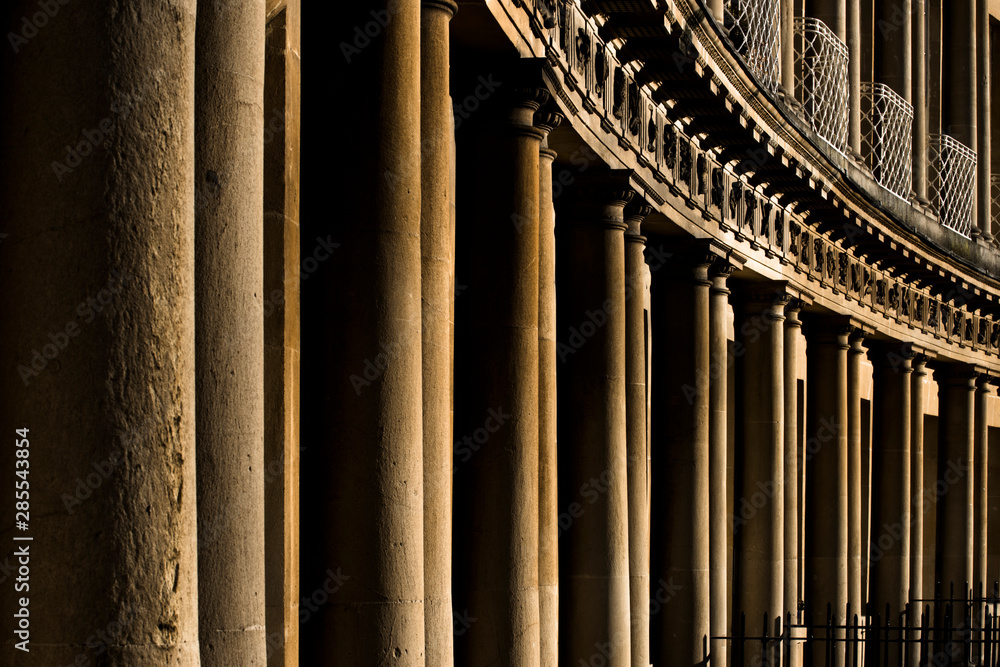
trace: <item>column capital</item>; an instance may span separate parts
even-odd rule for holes
[[[748,316],[757,315],[766,313],[774,319],[784,320],[786,307],[799,295],[789,288],[788,283],[783,281],[778,282],[766,281],[767,282],[751,283],[744,282],[734,289],[738,297],[738,304],[735,309],[739,315]]]
[[[970,364],[950,362],[943,360],[937,360],[932,365],[936,380],[940,386],[962,387],[974,392],[979,377],[986,372],[987,369]]]
[[[835,345],[844,350],[849,350],[851,346],[850,336],[857,334],[862,336],[865,332],[865,327],[861,321],[848,316],[828,315],[814,315],[805,319],[805,331],[809,340],[821,345]]]
[[[709,271],[714,262],[727,256],[728,249],[713,239],[690,239],[671,243],[671,257],[665,273],[676,279],[693,279],[698,284],[711,285]]]
[[[648,204],[643,198],[633,199],[625,208],[624,217],[627,228],[625,236],[627,242],[636,242],[644,245],[647,238],[641,235],[641,223],[653,212],[653,207]]]
[[[869,358],[874,368],[881,370],[887,369],[894,370],[898,372],[909,373],[913,371],[912,361],[919,355],[919,348],[915,348],[911,342],[901,342],[894,340],[872,340],[867,344],[872,353]]]
[[[564,119],[563,115],[557,111],[554,111],[547,108],[540,108],[534,115],[534,127],[541,130],[546,136],[561,124]]]
[[[785,313],[786,322],[784,326],[798,329],[802,327],[802,322],[799,316],[800,313],[805,304],[804,300],[797,298],[792,298],[786,306]]]
[[[742,269],[745,263],[746,258],[734,252],[730,252],[724,257],[717,257],[710,266],[708,275],[713,284],[711,290],[713,293],[730,294],[727,283],[733,272]]]
[[[422,9],[430,9],[443,11],[449,13],[449,19],[453,18],[458,13],[458,4],[453,0],[422,0],[421,5]]]
[[[569,219],[571,226],[594,226],[602,228],[612,227],[623,231],[627,229],[624,209],[635,197],[637,190],[642,190],[634,181],[634,173],[630,170],[607,170],[593,173],[589,169],[587,173],[577,178],[573,188]]]

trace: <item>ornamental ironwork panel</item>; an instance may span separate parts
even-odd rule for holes
[[[913,110],[912,105],[884,83],[863,82],[861,87],[862,135],[862,153],[866,163],[878,183],[901,198],[908,200],[912,185],[912,134]]]
[[[949,135],[941,134],[931,134],[929,138],[929,192],[932,204],[936,210],[942,225],[966,237],[971,238],[975,190],[975,183],[977,156],[974,151]]]
[[[809,17],[796,17],[793,22],[796,39],[796,87],[804,116],[814,131],[829,142],[833,147],[842,152],[846,151],[848,123],[848,47],[822,21]]]
[[[730,0],[728,11],[731,21],[729,36],[736,52],[742,56],[750,70],[767,89],[776,92],[780,78],[779,9],[779,0]]]

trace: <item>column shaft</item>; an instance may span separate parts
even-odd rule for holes
[[[560,421],[559,438],[566,481],[559,484],[566,492],[562,505],[572,524],[562,528],[560,550],[564,555],[560,590],[563,664],[590,664],[598,655],[615,667],[630,667],[631,628],[630,623],[628,505],[628,452],[626,356],[626,294],[634,291],[626,284],[624,207],[634,194],[622,183],[621,189],[608,182],[591,182],[575,193],[572,218],[564,228],[560,222],[560,251],[570,289],[560,294],[560,358],[564,361],[559,385],[560,413],[574,417]]]
[[[558,527],[557,406],[557,343],[555,213],[553,202],[552,165],[557,153],[547,148],[547,139],[542,139],[539,161],[539,301],[538,326],[539,344],[539,602],[541,667],[558,667],[559,602]],[[552,113],[541,121],[543,131],[558,124],[561,118]]]
[[[373,114],[359,104],[338,111],[346,129],[341,135],[343,153],[353,156],[352,168],[341,174],[339,213],[328,221],[311,223],[341,247],[303,285],[303,313],[308,312],[313,326],[303,327],[303,355],[312,357],[303,370],[303,440],[317,445],[307,446],[301,461],[303,505],[302,590],[306,597],[323,590],[330,602],[309,611],[309,622],[300,624],[303,663],[337,666],[372,664],[391,654],[401,666],[425,664],[423,444],[422,415],[421,255],[420,58],[421,2],[417,0],[349,4],[341,7],[343,38],[332,36],[335,42],[351,42],[353,27],[392,14],[380,33],[361,54],[335,64],[331,75],[362,99],[379,99],[381,112]]]
[[[911,53],[912,63],[911,67],[912,85],[911,100],[914,108],[913,127],[913,188],[918,202],[927,204],[928,132],[928,91],[927,84],[928,68],[926,14],[926,0],[912,0],[912,23],[911,30],[912,42]]]
[[[864,507],[863,496],[863,477],[863,452],[867,455],[867,439],[863,444],[861,405],[861,370],[862,362],[866,357],[866,351],[862,344],[863,339],[859,334],[851,337],[851,347],[848,353],[848,479],[848,602],[850,615],[864,614],[863,602],[867,597],[863,588],[863,564],[862,551],[867,548],[867,539],[863,539],[862,520]]]
[[[533,126],[535,112],[549,97],[545,90],[532,84],[497,95],[472,128],[466,162],[474,176],[465,194],[471,218],[457,224],[468,231],[457,255],[473,258],[462,281],[473,296],[458,303],[456,330],[467,332],[456,340],[456,438],[455,505],[455,553],[464,554],[463,562],[455,561],[455,608],[476,621],[467,621],[456,641],[456,662],[473,666],[503,664],[531,667],[540,663],[539,583],[539,281],[540,150],[544,132]],[[510,78],[536,76],[533,71],[505,73]]]
[[[848,143],[851,152],[857,160],[861,160],[861,88],[862,54],[863,50],[861,26],[861,9],[859,0],[847,0],[848,4],[847,19],[848,23],[847,32],[847,42],[849,50],[848,76],[849,80],[849,110]]]
[[[427,663],[447,667],[453,664],[454,621],[451,594],[452,530],[452,463],[453,450],[452,413],[453,399],[451,310],[454,276],[451,180],[452,158],[451,99],[449,93],[449,24],[458,7],[452,0],[423,0],[421,10],[420,61],[421,85],[421,214],[420,219],[423,427],[425,647]]]
[[[850,329],[820,320],[815,323],[818,333],[809,338],[809,388],[806,455],[807,480],[806,521],[806,581],[807,619],[810,624],[823,625],[827,622],[827,604],[832,610],[834,624],[843,624],[848,598],[848,354]],[[843,643],[837,643],[833,648],[833,664],[842,664],[844,659]],[[814,660],[821,660],[823,647],[810,647]],[[837,333],[827,334],[833,328]]]
[[[907,350],[891,344],[874,348],[872,354],[874,370],[874,414],[879,416],[874,425],[872,528],[870,558],[872,572],[870,598],[872,612],[881,615],[882,623],[886,622],[886,609],[893,627],[898,626],[909,597],[910,575],[911,483],[911,369],[910,355]],[[893,658],[894,663],[896,647],[892,647]]]
[[[794,55],[795,45],[794,22],[794,0],[781,0],[780,11],[780,47],[781,89],[789,101],[794,101],[796,92],[795,87],[795,59]]]
[[[199,8],[196,53],[195,171],[198,182],[217,186],[214,199],[196,210],[195,273],[199,567],[199,630],[202,665],[265,664],[264,477],[264,374],[263,315],[260,296],[263,292],[263,106],[265,6],[263,0],[241,0],[219,9],[204,2]]]
[[[740,472],[734,504],[734,538],[736,550],[737,583],[734,588],[734,610],[747,614],[747,632],[757,637],[766,632],[773,637],[775,630],[774,620],[784,614],[784,563],[783,559],[784,533],[784,309],[789,297],[775,291],[773,285],[743,293],[737,325],[737,341],[742,347],[742,440],[737,440],[737,468]],[[761,627],[765,613],[768,619],[768,627]]]
[[[11,366],[0,382],[0,410],[8,439],[0,458],[10,481],[19,462],[30,460],[30,513],[27,530],[14,532],[14,505],[5,532],[6,554],[24,546],[30,556],[30,589],[14,594],[16,572],[11,571],[2,604],[5,619],[15,620],[16,598],[30,596],[30,641],[24,661],[48,665],[103,662],[112,665],[167,664],[191,667],[199,665],[196,510],[194,246],[195,1],[144,4],[141,17],[103,4],[69,4],[13,56],[0,63],[5,94],[26,102],[3,109],[0,196],[4,209],[4,239],[0,249],[4,270],[17,277],[0,294],[5,323],[0,332],[0,348]],[[16,658],[17,624],[11,622],[2,646],[9,662]],[[98,120],[114,125],[97,144],[80,143],[82,132],[98,134]],[[115,637],[98,648],[93,635],[105,629]],[[37,112],[42,103],[58,104],[58,114]],[[16,15],[37,8],[22,2]],[[33,537],[33,541],[12,542],[12,535]],[[40,80],[53,87],[40,94]]]
[[[710,631],[710,554],[709,533],[704,528],[710,523],[709,397],[710,351],[708,267],[715,257],[707,252],[696,251],[692,254],[675,253],[675,259],[654,274],[651,292],[654,327],[663,343],[663,350],[676,350],[676,355],[665,352],[653,355],[653,374],[652,477],[659,481],[652,486],[651,531],[651,659],[655,665],[692,667],[707,658]]]
[[[943,47],[945,55],[948,88],[943,95],[948,101],[942,130],[975,152],[979,146],[977,129],[978,90],[979,80],[978,73],[976,0],[948,0],[944,14],[945,33]],[[978,222],[978,204],[973,204],[971,218],[973,237],[978,237],[980,233]],[[979,202],[978,196],[973,199]]]
[[[727,502],[728,428],[728,375],[729,363],[727,330],[730,292],[726,283],[734,268],[729,262],[721,260],[713,264],[711,272],[712,286],[710,290],[710,376],[709,380],[710,422],[709,462],[710,468],[710,543],[711,637],[722,637],[729,634],[728,619],[729,606],[728,585],[729,562],[728,551],[729,520]],[[728,644],[725,640],[712,640],[710,648],[713,661],[726,665]]]
[[[626,211],[625,220],[628,226],[625,236],[625,262],[626,282],[625,323],[628,498],[629,580],[631,630],[631,667],[649,667],[649,653],[649,524],[647,486],[647,408],[645,314],[645,279],[646,265],[644,257],[645,238],[640,233],[642,220],[651,212],[650,206],[632,204]]]
[[[976,375],[971,368],[957,365],[942,367],[939,379],[939,430],[938,481],[947,485],[947,492],[938,496],[937,541],[937,582],[940,586],[937,593],[949,598],[952,585],[957,598],[966,596],[966,585],[971,586],[973,577],[974,505],[974,403]]]
[[[912,0],[890,0],[879,4],[880,12],[876,24],[878,28],[875,34],[877,71],[877,80],[887,85],[909,103],[912,99],[912,17]]]
[[[786,309],[784,353],[784,429],[785,433],[784,440],[784,561],[785,565],[784,588],[784,610],[796,617],[800,598],[799,573],[801,546],[799,542],[800,506],[802,500],[799,496],[799,440],[800,426],[798,418],[798,350],[802,324],[798,317],[801,302],[794,300]]]
[[[911,388],[910,464],[911,496],[909,591],[909,597],[912,613],[909,619],[910,628],[920,628],[925,603],[920,601],[926,597],[923,592],[924,504],[925,491],[924,482],[924,428],[925,382],[927,374],[925,357],[920,356],[912,361]],[[920,663],[920,652],[910,651],[909,667],[918,667]],[[920,638],[919,632],[910,633],[910,638],[915,640]]]
[[[806,0],[808,4],[807,16],[811,16],[824,22],[831,31],[844,43],[848,43],[848,4],[858,0]]]
[[[977,58],[977,144],[973,146],[977,151],[977,170],[978,194],[977,199],[979,228],[982,239],[990,243],[993,239],[992,218],[992,196],[991,173],[992,169],[991,150],[991,58],[989,1],[985,0],[976,0]]]
[[[985,378],[980,378],[977,384],[974,413],[974,522],[974,559],[972,584],[975,595],[992,594],[993,578],[989,576],[987,569],[988,549],[988,509],[989,501],[988,492],[989,470],[988,444],[989,418],[989,397],[995,392]]]

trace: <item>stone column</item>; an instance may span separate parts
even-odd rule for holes
[[[196,46],[195,170],[197,183],[214,188],[212,199],[196,209],[195,273],[198,511],[199,545],[199,631],[202,665],[261,665],[265,664],[264,453],[263,242],[263,102],[265,1],[239,0],[217,6],[206,2],[199,7]]]
[[[581,180],[573,198],[573,209],[565,226],[560,222],[561,273],[572,287],[560,293],[560,355],[562,362],[559,391],[561,414],[573,417],[561,419],[559,436],[565,480],[559,482],[566,493],[562,509],[571,517],[571,524],[562,529],[560,549],[563,554],[560,578],[561,664],[591,664],[597,655],[613,667],[631,667],[628,477],[626,294],[626,262],[624,206],[634,197],[626,174],[617,173],[585,183]]]
[[[552,165],[557,153],[548,148],[547,134],[561,122],[559,114],[547,113],[537,117],[536,123],[546,137],[542,139],[539,160],[539,311],[538,318],[539,352],[539,600],[541,667],[558,667],[559,574],[558,559],[559,516],[557,458],[557,353],[555,212],[553,201]]]
[[[649,654],[649,523],[647,485],[647,426],[645,300],[645,277],[647,269],[643,253],[646,239],[641,234],[641,223],[653,210],[643,202],[633,202],[625,211],[625,221],[628,226],[625,235],[625,326],[628,495],[629,581],[631,636],[631,667],[648,667],[650,663]]]
[[[452,555],[452,469],[453,446],[452,413],[453,397],[451,311],[454,271],[451,187],[452,153],[452,109],[449,91],[449,24],[458,7],[454,0],[423,0],[421,7],[420,63],[421,85],[421,214],[420,218],[423,426],[425,645],[427,663],[447,667],[453,664],[454,621],[451,595]]]
[[[809,386],[806,455],[806,557],[805,598],[807,602],[806,619],[809,624],[824,625],[827,620],[827,604],[832,607],[834,624],[844,624],[848,596],[848,363],[849,335],[854,328],[841,322],[818,319],[811,322],[807,332],[809,336],[808,367]],[[833,646],[833,664],[843,664],[844,656],[843,642]],[[813,644],[810,648],[814,660],[822,660],[823,644]]]
[[[706,659],[709,650],[710,622],[710,532],[704,529],[710,525],[709,381],[710,367],[709,267],[717,256],[708,245],[676,246],[673,258],[654,274],[651,290],[653,325],[663,350],[653,355],[652,476],[658,481],[652,486],[651,531],[651,656],[653,665],[692,667]]]
[[[792,300],[786,308],[784,355],[784,458],[784,560],[785,566],[784,587],[784,611],[792,613],[793,618],[797,617],[798,603],[801,598],[799,582],[801,547],[799,540],[800,512],[799,481],[801,472],[799,468],[799,442],[800,426],[798,418],[798,347],[802,324],[798,316],[803,304],[800,300]]]
[[[728,544],[729,520],[727,503],[728,427],[728,376],[729,362],[727,329],[730,291],[726,284],[735,267],[732,262],[720,259],[712,265],[709,274],[711,279],[709,324],[710,328],[710,365],[709,388],[710,416],[709,455],[710,477],[710,543],[711,637],[721,637],[729,634],[728,616],[729,610],[728,579],[729,569]],[[712,640],[709,651],[714,663],[726,665],[728,641]]]
[[[974,151],[978,149],[977,119],[979,78],[978,73],[976,0],[950,0],[946,4],[945,11],[948,15],[944,23],[946,32],[943,42],[947,88],[943,95],[944,112],[943,131]],[[974,203],[971,216],[972,236],[977,240],[982,234],[977,222],[979,205]],[[977,194],[973,200],[979,202]]]
[[[974,532],[973,545],[974,561],[971,582],[975,595],[992,594],[992,585],[994,578],[989,576],[987,568],[988,550],[988,509],[989,499],[988,495],[989,463],[988,457],[989,397],[994,394],[994,389],[986,376],[980,376],[977,382],[974,413]]]
[[[871,356],[874,368],[874,400],[872,414],[879,416],[874,421],[872,529],[870,541],[871,586],[869,600],[872,613],[880,614],[882,623],[886,622],[886,608],[893,627],[897,627],[909,599],[911,546],[910,541],[912,496],[911,491],[911,363],[912,353],[908,346],[892,343],[873,347]],[[891,646],[890,664],[897,664],[898,647]]]
[[[875,40],[878,53],[876,61],[878,65],[877,79],[888,86],[909,103],[912,99],[912,0],[892,0],[881,3],[876,22]]]
[[[926,13],[926,0],[911,0],[913,12],[911,30],[912,43],[911,52],[912,62],[911,66],[912,88],[911,99],[914,108],[913,127],[913,189],[918,203],[925,206],[929,204],[927,197],[928,159],[928,90],[927,83],[928,69]]]
[[[863,453],[867,458],[867,440],[863,442],[861,409],[862,405],[861,386],[861,366],[868,353],[863,345],[864,338],[860,331],[851,336],[848,357],[848,419],[847,423],[848,435],[848,600],[849,620],[856,614],[863,615],[863,602],[867,597],[863,584],[863,552],[868,546],[867,535],[863,535],[863,483]]]
[[[316,438],[303,455],[302,591],[307,598],[320,594],[329,601],[310,610],[309,621],[301,624],[302,661],[306,663],[341,666],[376,663],[392,655],[399,666],[425,664],[422,346],[420,113],[420,59],[421,1],[401,0],[390,2],[364,2],[341,6],[340,32],[330,35],[332,43],[351,42],[354,27],[385,20],[382,30],[363,51],[331,64],[331,76],[360,99],[380,99],[380,113],[350,109],[349,130],[342,133],[343,154],[352,155],[352,168],[340,174],[340,206],[335,222],[323,227],[323,242],[336,241],[340,248],[303,284],[303,309],[315,324],[303,330],[303,355],[312,354],[303,371],[303,384],[312,390],[303,394],[303,438]]]
[[[715,19],[721,27],[724,23],[724,0],[709,0],[709,7]]]
[[[105,663],[111,665],[167,664],[191,667],[199,665],[195,415],[195,185],[205,181],[194,172],[196,8],[192,0],[142,4],[142,16],[99,3],[66,4],[33,35],[0,63],[5,94],[22,101],[3,110],[0,193],[4,214],[4,238],[0,250],[4,270],[11,278],[0,293],[0,349],[9,366],[0,383],[5,442],[0,461],[10,492],[3,537],[10,570],[0,604],[7,626],[2,648],[7,663],[20,662],[14,643],[30,638],[24,663],[52,665]],[[15,530],[14,473],[29,461],[30,508],[26,528]],[[21,548],[29,554],[30,588],[15,594],[14,589]],[[30,637],[18,636],[19,597],[30,597]],[[9,7],[11,20],[37,12],[39,5],[21,1]],[[114,638],[97,647],[94,635]]]
[[[943,365],[936,375],[939,387],[939,429],[938,482],[947,486],[946,492],[938,494],[937,521],[937,580],[940,587],[937,592],[944,597],[950,597],[950,587],[954,584],[955,598],[965,597],[966,581],[970,585],[973,578],[974,506],[974,410],[977,373],[973,367],[956,364]]]
[[[861,76],[863,53],[860,0],[847,0],[848,4],[847,19],[848,23],[846,40],[849,51],[848,76],[849,82],[849,105],[848,146],[852,157],[859,162],[863,161],[861,142]]]
[[[808,0],[806,16],[811,16],[824,22],[830,30],[834,32],[841,41],[848,44],[848,9],[849,3],[856,3],[858,0]]]
[[[455,552],[464,556],[454,561],[456,608],[474,619],[456,642],[456,663],[476,666],[502,664],[531,667],[540,664],[539,574],[539,281],[540,149],[545,133],[533,125],[536,111],[548,100],[548,93],[538,85],[533,63],[530,70],[504,72],[510,83],[470,120],[467,168],[475,177],[467,180],[466,201],[477,203],[467,220],[459,219],[458,226],[469,229],[458,253],[470,258],[463,281],[474,296],[458,302],[456,353],[456,441],[462,440],[456,455]]]
[[[989,1],[985,0],[976,0],[976,14],[977,78],[976,82],[977,96],[977,143],[973,146],[977,151],[977,171],[978,195],[977,200],[980,237],[983,242],[992,243],[993,239],[992,218],[992,194],[991,173],[992,169],[991,150],[991,58]]]
[[[780,0],[780,46],[781,90],[789,104],[796,105],[795,68],[795,59],[794,54],[795,44],[794,21],[794,0]]]
[[[785,576],[783,555],[784,535],[784,329],[785,307],[790,299],[778,285],[765,283],[742,292],[736,327],[737,342],[742,352],[742,439],[737,441],[736,466],[739,471],[734,502],[734,535],[737,575],[734,587],[734,609],[746,614],[747,632],[753,636],[775,635],[775,618],[782,616],[784,611],[783,585]],[[765,613],[768,619],[767,628],[761,626]]]

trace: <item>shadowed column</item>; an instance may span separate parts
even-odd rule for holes
[[[945,89],[942,96],[943,115],[942,132],[950,135],[975,153],[978,147],[977,118],[979,81],[977,71],[978,58],[977,47],[977,28],[976,5],[979,0],[948,0],[944,4],[944,32],[943,47],[945,63],[944,70]],[[973,194],[971,209],[971,238],[977,239],[982,236],[982,229],[978,221],[979,201],[978,194]],[[977,193],[978,177],[973,176],[973,192]]]
[[[30,596],[30,641],[22,665],[199,665],[196,501],[195,388],[195,1],[168,2],[141,2],[125,7],[103,3],[65,3],[14,57],[0,59],[5,99],[25,102],[2,104],[0,131],[4,233],[0,256],[7,281],[0,295],[0,348],[7,363],[0,385],[5,444],[0,455],[10,495],[3,532],[11,553],[23,548],[29,557],[11,556],[8,562],[30,568],[29,588],[14,595],[16,570],[10,573],[0,603],[7,623],[1,648],[7,665],[19,656],[15,599]],[[30,515],[26,529],[15,530],[13,473],[30,460]],[[15,2],[4,8],[9,17],[43,17],[37,2]],[[102,134],[96,144],[80,138]]]
[[[784,331],[785,307],[790,300],[782,285],[764,284],[747,286],[740,294],[736,327],[736,342],[743,352],[740,394],[743,429],[737,442],[737,467],[741,476],[736,479],[734,534],[737,574],[734,590],[734,610],[746,614],[748,633],[753,636],[774,635],[776,631],[775,619],[783,616],[784,548]],[[767,626],[761,626],[767,614]]]
[[[666,667],[690,667],[704,661],[709,651],[710,619],[710,547],[708,530],[710,513],[709,404],[710,349],[708,268],[720,254],[706,244],[677,247],[669,263],[654,273],[651,290],[653,326],[660,352],[653,355],[652,411],[652,477],[651,536],[651,629],[651,657],[654,664]]]
[[[808,370],[809,386],[806,453],[806,561],[805,592],[807,624],[826,625],[828,604],[835,624],[844,624],[848,598],[848,368],[849,335],[854,328],[839,321],[818,319],[809,321],[808,336]],[[822,660],[824,644],[813,642],[806,646],[815,664]],[[844,644],[840,642],[833,645],[833,664],[844,664]],[[834,637],[844,637],[841,630]]]
[[[195,169],[197,183],[217,187],[217,196],[196,210],[196,323],[198,515],[199,537],[199,631],[202,665],[263,665],[265,661],[264,478],[264,365],[262,296],[263,290],[263,106],[265,1],[240,0],[221,4],[200,3],[197,28]]]
[[[646,240],[641,234],[641,223],[652,209],[643,202],[634,202],[625,209],[625,221],[628,226],[625,235],[626,308],[625,321],[628,487],[628,521],[630,586],[631,662],[633,667],[649,667],[649,525],[647,483],[647,427],[645,293],[646,264],[643,252]]]
[[[552,166],[557,153],[548,148],[547,138],[542,140],[539,159],[539,312],[538,319],[539,353],[539,600],[541,667],[557,667],[559,619],[558,515],[557,414],[557,329],[555,219]],[[560,114],[538,112],[535,123],[546,135],[563,120]]]
[[[454,276],[451,176],[452,170],[452,110],[449,92],[449,24],[458,7],[452,0],[423,0],[421,8],[421,212],[420,216],[423,428],[425,637],[427,663],[447,667],[453,663],[453,641],[454,621],[451,595],[452,531],[452,459],[453,455],[452,418],[453,397],[451,316]]]
[[[928,139],[927,32],[926,19],[926,0],[912,0],[911,34],[912,38],[911,55],[912,60],[911,71],[912,90],[910,99],[913,103],[913,188],[917,202],[925,206],[929,204],[927,197]]]
[[[727,259],[718,259],[711,267],[709,273],[712,283],[710,290],[710,364],[709,387],[710,415],[709,454],[710,476],[710,544],[711,637],[723,637],[729,634],[728,614],[729,610],[728,575],[729,571],[728,542],[729,524],[727,501],[728,433],[728,382],[729,360],[728,321],[731,293],[727,286],[728,279],[737,266]],[[714,638],[709,646],[713,664],[726,665],[728,642]]]
[[[560,406],[559,441],[563,473],[560,483],[562,511],[569,513],[571,524],[561,529],[560,652],[563,664],[590,664],[598,658],[615,667],[631,667],[628,510],[626,338],[626,302],[642,297],[633,285],[626,283],[626,253],[624,207],[633,197],[627,172],[616,172],[584,182],[574,194],[572,208],[559,222],[560,272],[569,288],[559,294],[560,327],[559,356],[562,363],[559,388]]]
[[[500,75],[505,85],[469,123],[470,137],[464,155],[471,176],[459,208],[459,245],[457,263],[465,266],[462,280],[471,295],[456,304],[456,437],[469,445],[455,465],[455,552],[466,556],[454,562],[456,608],[475,620],[456,642],[456,663],[475,666],[498,664],[531,667],[540,663],[539,591],[539,228],[540,148],[545,132],[534,126],[535,114],[549,96],[538,84],[535,64],[524,62],[525,68]]]
[[[871,584],[869,598],[871,614],[878,614],[882,623],[890,622],[893,627],[899,627],[909,598],[912,500],[911,485],[911,359],[913,354],[909,345],[894,342],[872,346],[871,360],[873,364],[874,398],[872,413],[878,416],[874,421],[872,529],[870,543]],[[891,664],[897,664],[900,659],[898,646],[889,646]]]
[[[992,586],[993,580],[988,574],[987,568],[988,550],[988,503],[989,460],[988,453],[989,410],[989,397],[996,394],[987,376],[980,376],[977,382],[974,413],[974,525],[973,548],[973,574],[971,581],[974,596],[980,597],[992,595]],[[976,627],[984,627],[983,605],[976,604],[975,609]]]
[[[863,438],[862,423],[861,369],[863,360],[867,359],[867,353],[863,345],[864,338],[860,332],[855,332],[850,339],[850,349],[848,353],[848,500],[848,620],[852,620],[855,614],[864,615],[863,601],[867,599],[867,591],[863,591],[863,551],[868,549],[867,535],[863,536],[863,484],[867,484],[867,480],[863,480],[863,454],[867,458],[867,438]]]
[[[303,310],[313,325],[303,329],[303,387],[303,440],[308,443],[302,459],[302,590],[304,598],[329,600],[301,614],[301,662],[337,666],[374,664],[390,658],[399,666],[425,665],[423,439],[421,282],[420,0],[345,3],[331,41],[335,44],[363,27],[380,29],[366,48],[330,61],[330,76],[359,99],[379,99],[379,114],[362,104],[337,105],[330,113],[348,128],[339,139],[344,154],[352,155],[351,169],[341,172],[337,190],[343,194],[338,215],[309,223],[341,246],[303,286]]]
[[[972,146],[977,152],[977,200],[975,205],[978,209],[979,230],[981,239],[988,243],[993,243],[991,161],[991,57],[989,0],[976,0],[976,44],[977,74],[976,78],[977,98],[977,143]]]
[[[913,612],[909,620],[910,628],[919,628],[924,607],[923,579],[924,519],[924,409],[926,392],[925,382],[927,374],[927,356],[921,355],[913,359],[911,379],[910,476],[911,480],[909,598]],[[911,651],[908,665],[914,667],[919,664],[919,652]],[[915,640],[920,638],[920,632],[911,632],[910,638]]]

